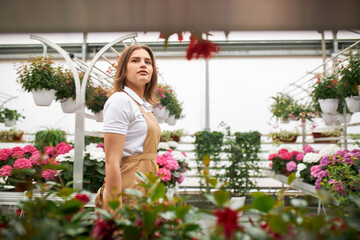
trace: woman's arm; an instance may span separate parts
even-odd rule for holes
[[[105,188],[106,189],[105,194],[108,196],[104,197],[109,200],[115,200],[116,196],[117,195],[122,192],[122,181],[120,167],[121,160],[123,155],[123,151],[125,142],[125,135],[121,134],[111,133],[104,133],[105,157],[105,163],[106,161],[105,170],[105,175],[106,179]]]

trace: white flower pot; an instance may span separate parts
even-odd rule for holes
[[[320,107],[323,113],[327,113],[334,114],[337,112],[338,105],[339,103],[339,99],[319,99]]]
[[[56,91],[53,89],[49,90],[45,89],[40,89],[42,90],[32,90],[33,98],[36,105],[41,106],[50,106],[55,97],[55,95]]]
[[[323,113],[322,115],[322,119],[324,120],[325,125],[330,126],[336,123],[336,119],[337,120],[339,115],[338,113],[334,114]]]
[[[174,126],[176,123],[175,115],[170,115],[168,119],[166,121],[168,124]]]
[[[4,123],[6,127],[11,127],[15,125],[16,120],[14,119],[10,120],[8,119],[4,119]]]
[[[103,110],[102,110],[99,112],[95,113],[97,123],[98,122],[103,122]]]
[[[345,122],[344,120],[344,116],[345,115],[339,114],[337,119],[339,122],[339,123],[343,124]],[[353,114],[347,113],[345,116],[345,117],[346,123],[350,123],[352,115]]]
[[[280,119],[280,123],[285,124],[289,123],[291,121],[289,119],[283,120],[284,119]]]
[[[346,103],[349,110],[349,111],[354,112],[360,112],[360,97],[358,96],[352,96],[354,97],[349,97],[345,98]]]
[[[165,108],[167,107],[162,107],[161,109],[157,107],[153,109],[153,112],[155,116],[159,123],[163,122],[167,120],[169,116],[169,110]]]
[[[61,107],[64,113],[75,113],[76,111],[76,100],[75,100],[72,98],[65,98],[67,99],[63,99],[59,102],[61,102]]]

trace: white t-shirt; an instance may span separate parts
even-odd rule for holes
[[[147,133],[147,126],[146,121],[139,108],[134,101],[135,100],[141,105],[145,112],[152,112],[152,105],[143,100],[131,89],[125,86],[124,91],[126,92],[115,92],[106,102],[103,111],[103,131],[109,133],[126,134],[123,156],[124,157],[135,155],[143,153],[143,147]]]

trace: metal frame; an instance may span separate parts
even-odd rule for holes
[[[129,39],[133,39],[136,43],[135,37],[137,37],[137,33],[131,33],[117,38],[111,42],[105,45],[95,56],[87,67],[85,73],[82,83],[80,81],[77,68],[78,61],[73,61],[70,57],[69,53],[56,44],[47,39],[40,36],[34,35],[30,35],[30,38],[42,42],[45,46],[49,46],[56,50],[66,61],[70,68],[73,74],[75,82],[76,92],[76,102],[75,125],[75,147],[73,181],[73,189],[82,189],[83,181],[84,140],[85,128],[85,117],[89,116],[84,112],[85,104],[85,100],[86,84],[89,78],[96,63],[106,51],[110,49],[115,45]],[[80,63],[84,67],[85,63]]]

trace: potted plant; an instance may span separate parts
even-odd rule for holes
[[[224,145],[224,152],[227,153],[229,164],[223,167],[225,169],[225,173],[221,178],[225,184],[225,188],[229,193],[231,197],[231,205],[236,209],[244,205],[246,194],[253,189],[257,189],[256,184],[252,178],[257,176],[260,172],[260,168],[257,164],[260,160],[259,156],[261,143],[261,135],[259,132],[255,131],[240,133],[242,132],[236,132],[232,135],[229,127],[227,126]]]
[[[350,51],[350,58],[345,61],[341,64],[339,71],[341,78],[339,82],[339,89],[343,99],[345,99],[347,106],[351,112],[360,112],[360,107],[359,90],[358,88],[360,84],[360,56],[354,54]]]
[[[61,74],[59,74],[59,68],[54,67],[54,63],[51,58],[39,57],[32,57],[27,64],[20,65],[17,69],[17,81],[26,92],[32,92],[36,105],[41,106],[49,106],[54,98],[58,86],[59,78]]]
[[[337,140],[318,140],[318,138],[336,137],[340,137],[342,133],[341,132],[340,130],[336,129],[327,129],[327,130],[320,132],[315,132],[315,131],[311,133],[313,137],[315,143],[336,143],[339,141]]]
[[[300,161],[298,155],[303,154],[297,151],[290,151],[285,148],[281,148],[278,152],[270,154],[267,159],[272,162],[269,165],[273,171],[277,174],[283,174],[287,176],[296,171],[297,169],[297,165]]]
[[[61,102],[61,106],[64,113],[74,113],[76,110],[76,103],[75,101],[76,97],[76,93],[75,82],[74,77],[72,71],[66,69],[63,71],[58,71],[59,73],[59,80],[58,87],[56,92],[55,99],[56,100]],[[80,79],[82,79],[85,73],[81,72],[79,74]]]
[[[66,132],[60,129],[48,129],[44,130],[41,130],[36,132],[35,134],[35,138],[34,145],[38,150],[43,151],[46,146],[55,146],[60,143],[63,142],[67,141],[66,140],[65,135],[66,137]]]
[[[88,98],[86,101],[86,107],[96,115],[97,117],[96,121],[102,121],[103,117],[102,113],[105,103],[106,102],[108,98],[107,93],[107,89],[106,89],[99,85],[100,86],[93,87],[91,86],[87,88],[89,92]]]
[[[273,143],[275,144],[288,143],[292,143],[296,142],[297,138],[300,134],[296,131],[296,132],[287,131],[285,130],[281,130],[278,132],[270,132],[268,136],[270,138],[271,138]]]
[[[18,142],[22,141],[22,136],[23,138],[24,131],[21,130],[11,129],[9,130],[0,131],[0,142]]]
[[[337,111],[339,103],[340,95],[338,87],[338,79],[336,74],[327,75],[321,74],[322,75],[317,75],[313,78],[317,79],[316,83],[312,87],[313,89],[311,94],[313,103],[314,103],[315,109],[322,113],[326,116],[329,114],[337,114]],[[334,117],[337,118],[337,116]]]
[[[178,100],[176,95],[173,89],[168,85],[166,85],[158,84],[157,88],[155,89],[157,98],[160,100],[160,104],[154,108],[154,114],[158,121],[159,122],[161,123],[165,121],[170,125],[175,125],[177,119],[179,119],[183,118],[182,111],[182,107]]]
[[[6,127],[12,127],[15,123],[17,121],[21,118],[23,118],[24,120],[25,117],[19,113],[18,112],[17,110],[12,110],[7,108],[3,108],[5,109],[0,110],[0,122],[2,122],[4,123]]]
[[[270,109],[273,114],[273,116],[285,123],[289,122],[291,115],[293,114],[292,107],[294,101],[289,95],[281,93],[280,93],[275,97],[273,97],[271,98],[275,101],[271,104]]]

